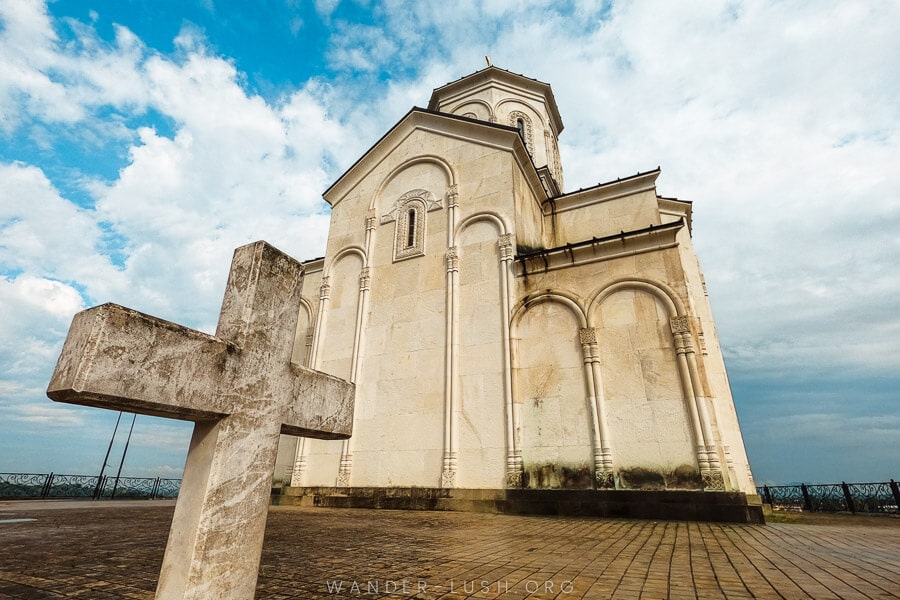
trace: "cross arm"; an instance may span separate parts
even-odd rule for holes
[[[55,401],[195,421],[219,418],[230,411],[228,407],[211,405],[210,399],[218,397],[214,390],[227,375],[228,356],[240,351],[234,345],[213,336],[194,330],[114,304],[105,304],[80,312],[75,316],[47,392],[48,396]]]
[[[348,439],[351,435],[352,429],[355,386],[342,379],[291,363],[290,367],[293,384],[291,393],[293,401],[289,403],[282,426],[282,433],[292,435],[322,439]]]

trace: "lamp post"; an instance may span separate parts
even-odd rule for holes
[[[106,454],[104,458],[92,498],[97,499],[102,495],[103,479],[105,470],[118,427],[122,414],[120,410],[117,420]]]
[[[115,498],[116,493],[120,477],[124,463],[130,441],[131,436],[133,431],[136,418],[137,414],[134,414],[131,426],[128,434],[120,463],[118,469],[111,498]]]

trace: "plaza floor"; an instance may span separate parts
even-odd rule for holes
[[[488,599],[717,599],[721,598],[824,599],[900,598],[900,518],[823,518],[814,523],[771,523],[765,526],[679,522],[663,522],[460,513],[273,507],[269,515],[256,598],[263,599],[379,598],[433,600]],[[152,599],[173,512],[172,502],[14,502],[0,501],[0,598]]]

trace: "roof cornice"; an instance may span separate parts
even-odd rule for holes
[[[514,260],[516,267],[515,271],[517,276],[527,276],[534,273],[541,273],[574,266],[672,248],[678,245],[677,234],[685,225],[684,219],[680,217],[677,221],[602,237],[564,245],[556,248],[527,250],[518,252]]]
[[[573,210],[646,191],[655,190],[655,183],[662,170],[658,167],[652,171],[640,172],[633,176],[618,179],[575,191],[548,199],[543,205],[543,211],[545,215]]]
[[[692,232],[692,202],[673,198],[657,196],[660,214],[675,217],[679,217],[685,219],[689,232]]]

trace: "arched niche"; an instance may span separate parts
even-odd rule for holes
[[[487,102],[479,100],[470,100],[452,108],[449,112],[453,114],[490,122],[492,113],[491,107]]]
[[[585,326],[585,318],[580,308],[573,300],[562,295],[547,293],[520,304],[514,313],[512,334],[513,348],[513,374],[516,391],[514,401],[518,405],[524,488],[550,488],[589,489],[593,487],[593,453],[591,415],[586,397],[583,360],[579,339],[579,330]]]
[[[294,344],[292,354],[291,361],[296,364],[303,366],[309,366],[310,353],[312,344],[312,337],[314,333],[314,313],[310,299],[305,295],[301,297],[301,307],[299,312]]]
[[[430,250],[442,255],[446,247],[447,225],[445,197],[453,181],[453,170],[439,157],[424,156],[405,162],[393,170],[380,185],[371,203],[379,225],[373,250],[374,264],[385,264],[425,255]]]
[[[364,265],[364,256],[360,248],[351,247],[340,250],[327,266],[323,284],[326,288],[321,317],[317,343],[318,370],[349,381],[352,370],[353,350],[357,318],[357,308],[359,300],[359,277]],[[334,440],[306,439],[307,468],[304,478],[304,485],[319,486],[334,486],[338,475],[343,442]]]
[[[457,371],[459,440],[458,444],[459,466],[456,485],[465,488],[482,488],[503,487],[506,475],[506,414],[504,386],[503,310],[498,240],[503,231],[503,223],[490,215],[482,214],[467,218],[457,230],[456,245],[459,262],[458,291],[458,312],[454,316],[458,332],[459,360]]]
[[[597,333],[607,420],[615,453],[615,468],[619,487],[630,489],[699,489],[700,475],[691,423],[690,410],[679,371],[670,322],[682,308],[673,293],[662,285],[643,281],[622,281],[608,287],[596,295],[590,306],[589,319]]]

